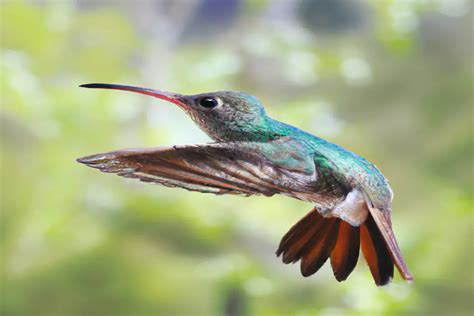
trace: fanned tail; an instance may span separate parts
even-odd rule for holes
[[[285,235],[281,241],[276,254],[283,257],[283,263],[294,263],[301,259],[301,274],[306,277],[316,273],[325,262],[330,259],[335,278],[339,281],[345,281],[356,266],[359,256],[359,248],[361,248],[375,282],[379,286],[389,283],[393,277],[394,266],[396,262],[386,242],[373,217],[369,214],[366,221],[360,227],[355,227],[338,218],[326,218],[320,215],[315,208],[294,225]]]

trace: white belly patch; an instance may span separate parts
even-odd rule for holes
[[[356,227],[364,223],[368,215],[369,211],[363,193],[356,189],[354,189],[347,194],[346,198],[333,209],[331,210],[326,210],[320,213],[324,217],[337,217],[347,222],[351,225]]]

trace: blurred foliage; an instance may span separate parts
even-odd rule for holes
[[[35,1],[5,0],[0,3],[1,25],[1,159],[0,314],[5,315],[345,315],[473,315],[472,191],[473,187],[473,84],[472,5],[468,0],[276,1],[231,1],[219,6],[216,1],[125,1],[87,0]],[[280,237],[312,206],[283,197],[264,198],[216,197],[129,181],[85,168],[73,161],[77,157],[119,148],[208,141],[206,136],[177,108],[150,98],[118,92],[81,90],[77,86],[88,81],[133,84],[190,94],[225,89],[241,90],[259,96],[273,116],[358,152],[380,166],[394,188],[394,228],[416,282],[408,286],[397,276],[391,286],[376,288],[363,261],[345,283],[336,283],[327,264],[315,277],[301,278],[298,265],[285,266],[273,255]]]

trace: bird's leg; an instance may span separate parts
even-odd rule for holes
[[[333,209],[329,211],[327,210],[320,211],[320,214],[325,217],[336,217],[340,218],[348,223],[353,226],[359,226],[364,223],[366,219],[369,212],[365,200],[364,195],[358,189],[354,189],[349,192],[344,200]]]

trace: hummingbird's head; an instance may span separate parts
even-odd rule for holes
[[[247,140],[256,140],[264,135],[268,126],[268,120],[264,109],[261,103],[256,97],[236,91],[221,91],[217,92],[186,96],[181,96],[186,106],[184,109],[193,120],[212,138],[216,140],[228,141]]]
[[[109,84],[85,84],[80,87],[124,90],[149,95],[157,98],[166,100],[177,105],[187,113],[199,126],[203,130],[213,139],[217,141],[264,141],[272,138],[269,121],[261,102],[256,97],[235,91],[225,91],[206,93],[194,95],[184,95],[151,89],[128,86]]]

